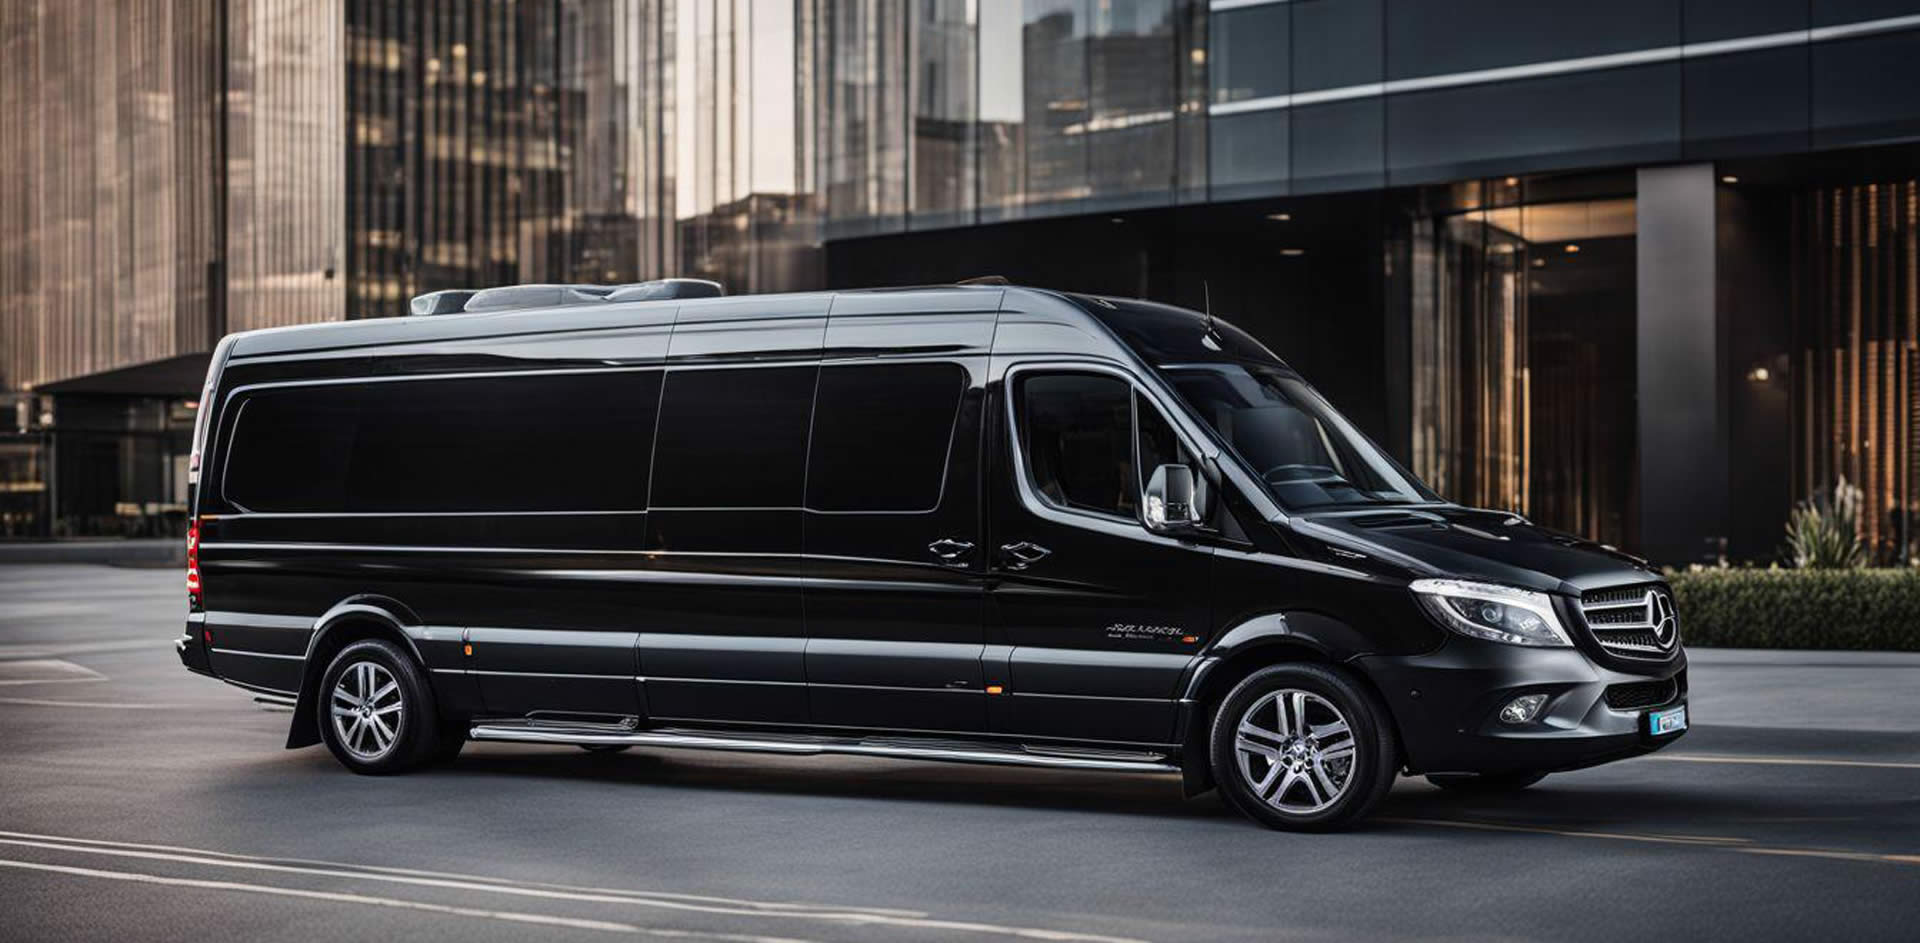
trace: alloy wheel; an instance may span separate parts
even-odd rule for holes
[[[1298,815],[1317,813],[1338,801],[1354,778],[1357,742],[1345,716],[1324,697],[1300,689],[1280,689],[1259,698],[1240,716],[1233,741],[1236,763],[1247,787],[1262,801],[1285,814]]]
[[[364,762],[377,761],[391,751],[398,738],[404,716],[404,701],[399,684],[386,667],[369,659],[350,664],[339,676],[330,694],[331,721],[338,741],[353,757]]]

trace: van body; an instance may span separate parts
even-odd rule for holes
[[[852,754],[1070,768],[1179,772],[1189,793],[1213,787],[1254,819],[1278,828],[1333,828],[1367,812],[1400,774],[1420,774],[1449,789],[1518,789],[1548,774],[1658,750],[1686,729],[1686,669],[1669,587],[1640,560],[1507,514],[1446,503],[1388,457],[1261,344],[1222,320],[1165,305],[1008,286],[967,286],[582,304],[329,324],[234,334],[217,345],[196,429],[187,629],[176,645],[185,667],[294,706],[288,748],[324,742],[356,772],[395,772],[451,757],[468,740]]]

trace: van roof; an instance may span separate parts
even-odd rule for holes
[[[1072,334],[1098,339],[1091,350],[1120,354],[1121,347],[1153,365],[1229,359],[1279,360],[1245,332],[1197,311],[1149,301],[1072,293],[1027,286],[965,283],[957,284],[582,304],[359,320],[256,330],[234,335],[230,356],[238,359],[452,341],[617,329],[738,318],[819,318],[873,314],[903,315],[972,312],[1020,313],[1031,316],[1032,342],[1014,341],[1017,349],[1090,349],[1043,339],[1061,337],[1040,327],[1044,323],[1079,329]],[[916,299],[911,307],[900,303],[904,296]],[[1002,319],[1002,334],[1015,327]]]

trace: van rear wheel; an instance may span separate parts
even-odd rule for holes
[[[410,655],[384,639],[365,639],[346,645],[334,658],[320,680],[318,712],[321,737],[338,761],[356,773],[373,775],[403,772],[431,761],[445,747],[430,690]]]
[[[1239,683],[1221,702],[1212,721],[1211,758],[1215,780],[1230,803],[1252,819],[1278,830],[1318,831],[1342,828],[1368,813],[1390,789],[1397,772],[1397,751],[1385,712],[1366,689],[1340,670],[1318,664],[1282,664],[1258,670]]]

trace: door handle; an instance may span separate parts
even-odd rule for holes
[[[975,545],[971,542],[950,537],[936,540],[928,545],[928,551],[943,561],[951,563],[960,561],[972,551]]]
[[[1050,555],[1052,551],[1042,546],[1026,540],[1015,543],[1003,545],[1000,549],[1002,554],[1008,559],[1008,569],[1022,570]]]

